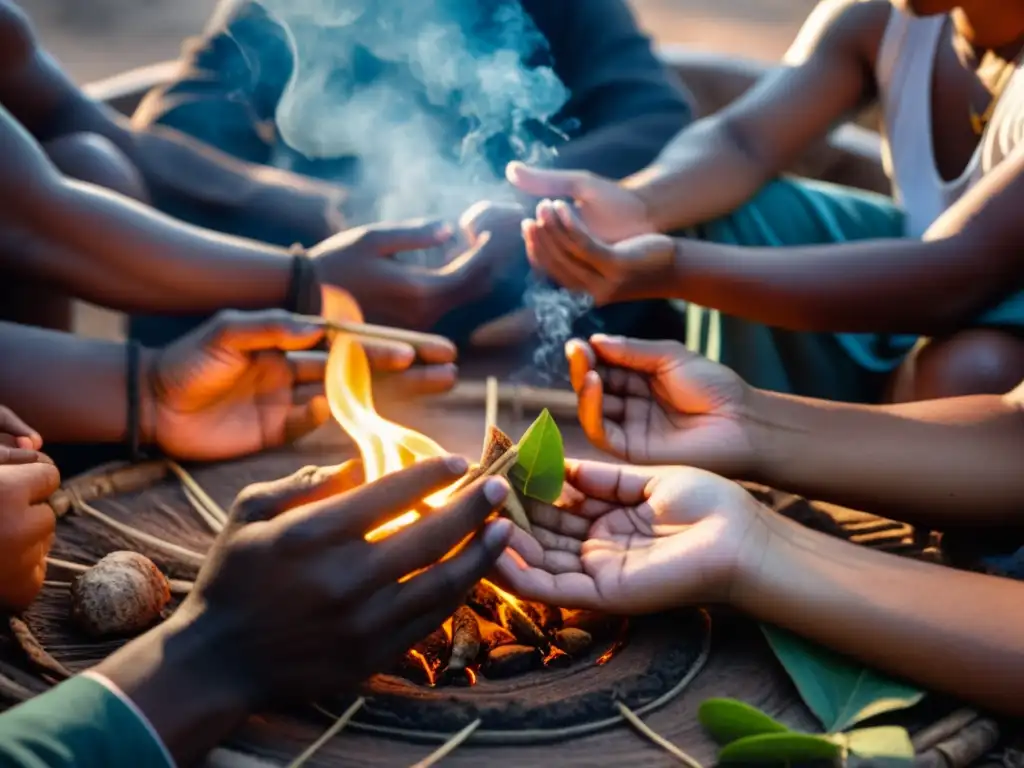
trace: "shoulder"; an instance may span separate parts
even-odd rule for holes
[[[822,46],[837,47],[863,56],[867,59],[873,61],[883,38],[893,11],[890,0],[820,0],[803,25],[797,37],[785,56],[786,63],[795,64],[806,60]]]

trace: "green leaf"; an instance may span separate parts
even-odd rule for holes
[[[832,737],[790,732],[755,735],[739,739],[722,748],[719,753],[719,763],[739,762],[746,763],[778,763],[805,762],[819,760],[834,760],[842,755],[842,746]]]
[[[914,756],[914,748],[908,733],[904,728],[896,726],[882,726],[851,731],[843,735],[848,750],[857,755],[864,758],[895,758],[911,760]]]
[[[545,409],[518,442],[518,460],[508,475],[520,492],[529,497],[548,503],[554,503],[562,493],[564,483],[565,463],[563,443],[561,434],[549,411]]]
[[[726,745],[741,738],[764,734],[789,732],[786,727],[758,709],[738,700],[725,698],[713,698],[701,703],[698,714],[699,721],[717,743]]]
[[[917,704],[924,696],[923,692],[906,684],[889,679],[846,658],[807,642],[785,631],[769,626],[761,627],[772,649],[793,681],[804,702],[830,733],[843,731],[860,722],[883,713],[905,709]]]

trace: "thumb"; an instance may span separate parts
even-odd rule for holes
[[[674,363],[699,356],[689,351],[682,343],[673,340],[651,341],[599,334],[590,337],[590,344],[600,360],[607,365],[626,369],[649,375],[657,374],[667,363]]]
[[[238,525],[269,520],[291,509],[313,503],[350,490],[363,483],[363,469],[360,460],[351,460],[339,466],[325,467],[306,467],[289,476],[269,482],[253,484],[242,490],[233,504],[230,516],[232,524]]]
[[[369,245],[381,256],[391,255],[407,251],[434,248],[448,241],[453,234],[451,226],[442,222],[432,221],[428,222],[416,221],[390,226],[376,226],[369,229],[367,237]]]
[[[589,173],[581,171],[574,171],[542,169],[527,166],[523,163],[513,162],[506,167],[506,178],[514,186],[525,193],[538,197],[561,197],[578,198],[585,192],[591,177]]]

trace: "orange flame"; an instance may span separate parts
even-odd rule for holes
[[[335,419],[356,443],[362,458],[365,480],[368,483],[425,459],[448,455],[446,451],[438,444],[422,434],[389,421],[378,414],[373,401],[371,371],[366,353],[359,342],[345,334],[337,334],[332,343],[326,369],[325,386],[328,403]],[[367,534],[367,539],[372,541],[384,538],[399,529],[416,521],[420,517],[417,511],[408,511]],[[428,507],[434,508],[442,504],[450,493],[447,488],[424,500]]]

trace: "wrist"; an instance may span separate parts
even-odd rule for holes
[[[775,393],[755,388],[743,383],[746,390],[743,398],[744,406],[741,418],[750,451],[747,479],[770,486],[784,484],[786,479],[785,468],[800,459],[802,430],[799,425],[787,419],[788,404],[783,397]]]
[[[781,598],[777,586],[785,583],[788,577],[783,572],[798,560],[798,553],[793,552],[792,529],[797,525],[775,513],[748,494],[751,521],[740,545],[732,571],[727,600],[729,606],[761,620],[771,620],[766,614],[772,607],[766,604]]]
[[[137,412],[138,446],[144,450],[159,444],[157,432],[158,390],[158,373],[159,351],[143,347],[139,351],[139,361],[137,397],[138,397]]]

